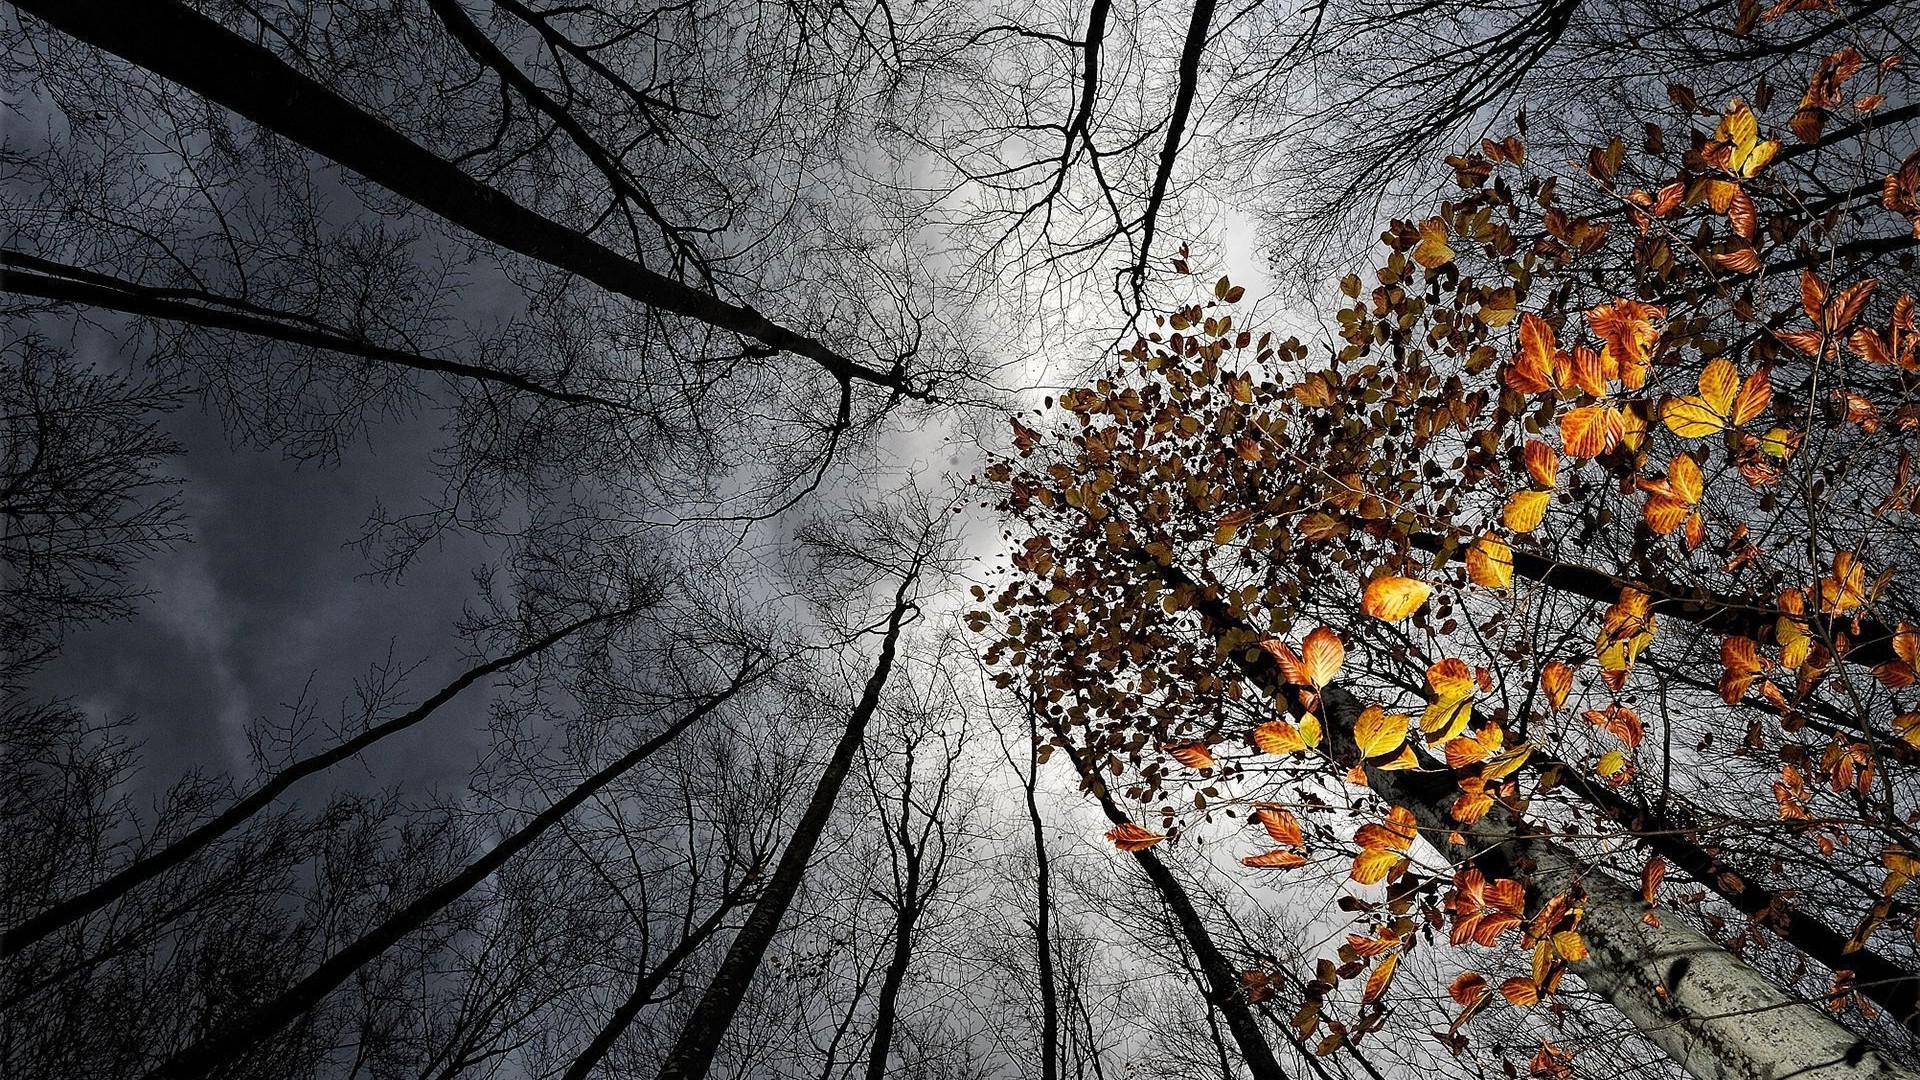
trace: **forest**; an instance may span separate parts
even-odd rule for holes
[[[4,0],[0,11],[0,1077],[6,1080],[1657,1080],[1920,1080],[1920,43],[1920,6],[1898,0],[137,0]]]

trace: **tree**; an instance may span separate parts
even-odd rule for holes
[[[1355,1018],[1334,1029],[1344,1042],[1371,1032],[1421,913],[1485,948],[1518,930],[1534,965],[1499,988],[1518,1007],[1552,994],[1563,969],[1577,973],[1690,1069],[1897,1068],[1735,955],[1773,932],[1833,973],[1825,1004],[1872,1000],[1912,1018],[1910,963],[1880,955],[1871,940],[1894,916],[1912,859],[1898,811],[1900,730],[1870,713],[1837,658],[1877,665],[1883,686],[1904,685],[1893,568],[1871,585],[1861,564],[1897,453],[1866,440],[1903,406],[1891,331],[1855,330],[1875,289],[1904,271],[1892,254],[1910,244],[1858,196],[1814,222],[1766,167],[1777,153],[1748,105],[1735,100],[1679,154],[1628,158],[1619,139],[1594,151],[1585,174],[1626,207],[1624,228],[1560,209],[1553,176],[1503,174],[1526,159],[1517,139],[1454,160],[1467,195],[1424,222],[1395,222],[1372,295],[1352,276],[1334,365],[1283,385],[1275,374],[1306,359],[1305,348],[1236,328],[1229,281],[1136,341],[1100,381],[1061,395],[1067,423],[1038,431],[1014,424],[1020,457],[991,473],[1028,529],[996,607],[1004,616],[991,657],[1010,664],[1001,681],[1038,696],[1097,768],[1134,766],[1130,795],[1193,830],[1261,789],[1222,795],[1224,783],[1293,776],[1288,803],[1327,818],[1305,834],[1291,809],[1258,812],[1280,848],[1249,857],[1250,866],[1282,870],[1307,863],[1311,836],[1359,851],[1350,875],[1360,886],[1387,882],[1386,908],[1350,940],[1341,979],[1370,971]],[[1641,914],[1671,864],[1757,922],[1724,945],[1667,916]],[[1654,632],[1683,619],[1721,633],[1719,699],[1710,705],[1655,683],[1656,720],[1629,685],[1634,672],[1683,675],[1701,663]],[[1838,863],[1861,922],[1852,932],[1824,921],[1844,908],[1803,909],[1755,869],[1804,844],[1796,864]],[[1779,757],[1778,782],[1702,784],[1726,765],[1689,754],[1675,727]],[[1807,118],[1867,64],[1858,50],[1807,60],[1810,88],[1795,121],[1805,145],[1828,138]],[[1395,809],[1344,839],[1360,803],[1283,762],[1292,755],[1339,766]],[[1640,871],[1604,869],[1621,855],[1551,841],[1588,823],[1658,853]],[[1806,397],[1825,364],[1846,372],[1842,340],[1865,365],[1824,416]],[[1819,254],[1885,262],[1802,275],[1792,294],[1769,284]],[[1598,669],[1585,713],[1565,712],[1586,634]],[[1803,769],[1849,802],[1822,830]],[[1739,430],[1766,412],[1779,384],[1793,403],[1764,437]],[[1478,974],[1452,987],[1469,1016],[1494,993]],[[1451,890],[1426,873],[1423,835],[1451,865]],[[1779,735],[1736,714],[1754,688]],[[1127,821],[1115,841],[1150,846],[1164,835]],[[1286,629],[1304,616],[1336,624],[1292,643]],[[1566,529],[1542,530],[1542,514],[1563,500],[1572,510]],[[1897,166],[1878,187],[1897,212],[1904,182]],[[1561,313],[1584,311],[1594,344],[1581,343]],[[1418,732],[1392,699],[1420,696]],[[1823,716],[1825,747],[1793,738]],[[1296,719],[1262,721],[1263,702],[1284,703]],[[1893,559],[1902,527],[1888,523],[1882,558]],[[1518,349],[1502,364],[1508,325],[1517,323]],[[1565,599],[1603,600],[1599,613],[1566,607]],[[1665,472],[1642,472],[1661,449],[1670,452]],[[1238,734],[1256,753],[1221,756]],[[1319,1025],[1325,990],[1299,1022]],[[1721,560],[1689,560],[1713,539]],[[1387,699],[1365,708],[1349,690]]]

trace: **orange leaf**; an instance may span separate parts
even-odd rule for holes
[[[1558,457],[1554,450],[1544,442],[1536,439],[1528,441],[1524,449],[1523,456],[1526,468],[1537,484],[1545,489],[1554,487],[1557,479]]]
[[[1432,591],[1431,586],[1415,579],[1391,575],[1383,575],[1373,579],[1366,587],[1363,598],[1363,610],[1370,616],[1389,622],[1398,622],[1406,618],[1425,603]]]
[[[1562,707],[1572,686],[1574,671],[1569,665],[1560,661],[1551,661],[1543,667],[1540,678],[1541,687],[1546,693],[1552,709],[1557,710]]]
[[[1551,390],[1554,385],[1554,360],[1558,350],[1551,327],[1537,315],[1530,312],[1522,314],[1519,333],[1520,349],[1505,372],[1506,384],[1520,394],[1529,395]]]
[[[1370,848],[1362,851],[1356,858],[1350,873],[1352,880],[1364,885],[1377,884],[1391,877],[1398,878],[1408,864],[1407,858],[1400,852],[1385,848]]]
[[[1263,826],[1271,839],[1275,842],[1294,849],[1300,849],[1305,845],[1300,824],[1296,816],[1284,808],[1265,806],[1257,809],[1255,813],[1256,820]]]
[[[1372,1004],[1383,996],[1392,979],[1400,953],[1393,952],[1380,961],[1368,978],[1363,989],[1362,1004]]]
[[[1115,826],[1106,833],[1106,838],[1120,850],[1126,852],[1137,852],[1144,851],[1164,841],[1166,835],[1146,829],[1138,824],[1129,822]]]
[[[1485,997],[1489,992],[1488,985],[1484,977],[1474,971],[1465,971],[1454,979],[1448,989],[1448,993],[1457,1004],[1464,1006],[1471,1005]]]
[[[1458,700],[1473,695],[1476,686],[1473,672],[1465,662],[1457,658],[1446,658],[1429,666],[1426,673],[1427,681],[1439,700],[1445,702]]]
[[[1302,668],[1308,683],[1316,687],[1324,687],[1336,677],[1344,662],[1344,646],[1335,632],[1321,625],[1307,635],[1301,648]]]
[[[1214,764],[1213,757],[1205,746],[1199,743],[1184,743],[1180,744],[1162,744],[1161,749],[1190,769],[1200,770],[1212,768]]]
[[[1263,723],[1254,729],[1253,738],[1256,748],[1264,754],[1283,755],[1304,752],[1309,745],[1292,723],[1284,720],[1274,720]]]
[[[1419,226],[1420,239],[1412,253],[1415,262],[1430,271],[1455,260],[1456,252],[1447,244],[1447,231],[1444,221],[1434,216]]]
[[[1242,864],[1250,868],[1283,870],[1303,866],[1307,860],[1303,855],[1288,850],[1275,850],[1241,858]]]
[[[1595,405],[1570,410],[1559,419],[1563,447],[1568,455],[1577,458],[1592,458],[1604,453],[1619,442],[1624,432],[1624,420],[1618,410],[1608,406]]]
[[[1504,981],[1500,987],[1500,992],[1509,1002],[1519,1007],[1529,1007],[1539,1002],[1539,989],[1532,979],[1525,977],[1515,977]]]

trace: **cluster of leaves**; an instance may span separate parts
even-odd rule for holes
[[[1397,960],[1426,931],[1446,926],[1452,944],[1528,950],[1532,969],[1497,988],[1516,1007],[1551,997],[1566,966],[1584,958],[1579,887],[1526,902],[1525,881],[1476,866],[1472,834],[1537,828],[1562,797],[1608,806],[1609,792],[1640,792],[1649,753],[1672,771],[1672,730],[1651,742],[1633,695],[1677,617],[1719,635],[1721,712],[1692,722],[1772,770],[1773,844],[1876,853],[1879,898],[1854,934],[1858,943],[1913,915],[1893,898],[1911,881],[1915,849],[1889,771],[1910,767],[1920,746],[1920,714],[1896,697],[1920,673],[1920,633],[1907,623],[1896,564],[1920,501],[1909,444],[1920,422],[1915,316],[1908,237],[1869,234],[1912,207],[1915,156],[1850,200],[1811,205],[1806,177],[1887,103],[1878,85],[1848,104],[1849,80],[1884,79],[1900,60],[1848,48],[1812,62],[1807,91],[1779,134],[1762,128],[1771,90],[1709,110],[1675,86],[1676,123],[1648,125],[1642,151],[1612,138],[1571,178],[1530,169],[1520,136],[1448,159],[1464,192],[1426,220],[1393,222],[1372,286],[1350,275],[1330,364],[1309,370],[1306,346],[1241,327],[1226,278],[1208,302],[1165,314],[1096,381],[1048,400],[1039,427],[1015,421],[1015,455],[986,471],[1020,532],[1006,583],[973,618],[1001,684],[1035,701],[1055,733],[1116,777],[1157,827],[1121,825],[1110,836],[1125,849],[1149,847],[1244,803],[1275,846],[1244,858],[1251,869],[1287,871],[1321,859],[1347,860],[1356,908],[1379,920],[1320,969],[1296,1022],[1311,1035],[1332,987],[1367,970],[1359,1015],[1322,1049],[1378,1027]],[[1340,721],[1335,682],[1421,701],[1418,717],[1375,703]],[[1459,1027],[1496,992],[1470,971],[1452,989],[1463,1011],[1444,1041],[1463,1049]],[[1866,660],[1883,698],[1869,703],[1847,663]],[[1421,872],[1421,837],[1454,864],[1441,874]],[[1656,856],[1641,871],[1651,905],[1665,868]],[[1675,669],[1690,642],[1676,636],[1664,664]],[[1353,649],[1367,661],[1343,677]]]

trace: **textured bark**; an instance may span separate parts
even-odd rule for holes
[[[859,364],[816,339],[776,323],[749,306],[730,303],[661,274],[579,232],[528,209],[390,127],[329,88],[293,69],[269,51],[180,3],[145,0],[16,0],[15,6],[63,32],[180,85],[331,160],[477,236],[592,281],[610,291],[813,360],[837,379],[867,381],[905,395],[920,396],[899,371]]]
[[[661,1080],[697,1080],[706,1076],[716,1053],[791,902],[800,885],[873,715],[894,662],[899,635],[914,607],[907,596],[916,579],[910,574],[899,586],[876,665],[820,779],[765,888],[688,1019],[658,1074]]]
[[[118,899],[136,887],[186,862],[225,834],[262,810],[298,781],[352,757],[385,738],[420,723],[474,683],[544,651],[583,628],[632,614],[636,608],[586,617],[558,629],[516,651],[470,669],[414,709],[327,750],[302,759],[286,767],[224,811],[166,847],[136,861],[86,891],[60,902],[0,934],[0,957],[9,956]]]
[[[1152,850],[1140,850],[1131,854],[1174,916],[1205,977],[1208,1005],[1221,1012],[1254,1080],[1288,1080],[1240,988],[1237,973],[1219,949],[1180,881]],[[1115,803],[1099,772],[1069,744],[1064,746],[1085,785],[1095,795],[1108,819],[1118,825],[1130,821]]]
[[[307,1014],[323,998],[364,966],[494,873],[571,812],[725,703],[760,674],[750,666],[744,667],[729,686],[674,721],[671,725],[587,779],[450,879],[428,891],[378,926],[322,962],[313,972],[276,997],[205,1035],[148,1074],[146,1080],[182,1080],[207,1076],[228,1065],[263,1040]]]

